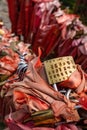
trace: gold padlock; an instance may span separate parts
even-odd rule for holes
[[[53,84],[61,82],[67,80],[70,76],[76,69],[76,66],[74,60],[72,56],[64,56],[66,57],[61,57],[48,60],[44,61],[44,64],[48,80],[49,84]]]

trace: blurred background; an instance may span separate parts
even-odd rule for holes
[[[10,22],[8,12],[7,1],[5,0],[0,0],[0,19],[2,19],[7,27],[8,28],[10,28]]]
[[[87,14],[87,0],[60,0],[62,4],[62,8],[65,9],[66,8],[69,12],[70,13],[74,13],[80,15],[80,18],[82,22],[83,20],[83,23],[87,25],[87,16],[86,18]],[[7,1],[5,0],[0,0],[0,19],[3,19],[4,22],[8,29],[9,27],[10,29],[11,24],[10,23],[8,12]]]

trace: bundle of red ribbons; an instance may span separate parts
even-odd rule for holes
[[[52,54],[53,57],[56,57],[69,55],[73,56],[73,57],[77,64],[81,64],[82,68],[86,71],[87,71],[87,64],[86,66],[87,58],[86,59],[87,51],[87,30],[86,32],[87,28],[84,24],[83,26],[82,22],[79,20],[79,16],[72,14],[67,13],[67,11],[61,9],[61,5],[59,1],[57,0],[12,0],[8,0],[9,14],[11,20],[12,26],[12,32],[20,36],[22,35],[24,37],[24,41],[30,44],[31,44],[32,49],[37,55],[37,48],[39,47],[41,48],[43,53],[42,54],[41,58],[43,59]]]
[[[87,42],[86,29],[87,27],[81,23],[78,16],[73,14],[67,14],[66,10],[62,10],[60,2],[57,0],[8,0],[9,14],[12,25],[12,31],[10,32],[5,26],[1,25],[0,28],[0,106],[2,106],[0,110],[0,115],[2,119],[5,123],[9,130],[45,130],[72,130],[87,129],[87,73],[87,57],[86,59],[87,52],[87,48],[86,46]],[[57,91],[53,88],[53,84],[49,83],[45,68],[45,62],[50,63],[48,69],[53,70],[49,72],[47,69],[49,75],[53,73],[53,78],[57,77],[58,82],[57,82],[56,86],[58,90]],[[20,40],[21,35],[24,39],[24,41]],[[53,63],[50,59],[53,59]],[[56,77],[54,74],[56,71]]]

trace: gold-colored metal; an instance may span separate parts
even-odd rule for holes
[[[60,82],[61,82],[68,79],[72,73],[76,70],[76,66],[72,56],[68,56],[64,57],[61,57],[52,59],[45,61],[44,60],[44,64],[48,80],[49,84],[54,84]]]
[[[0,21],[0,25],[4,26],[2,25],[4,25],[3,21]]]
[[[4,35],[5,34],[4,30],[0,29],[0,35]]]

